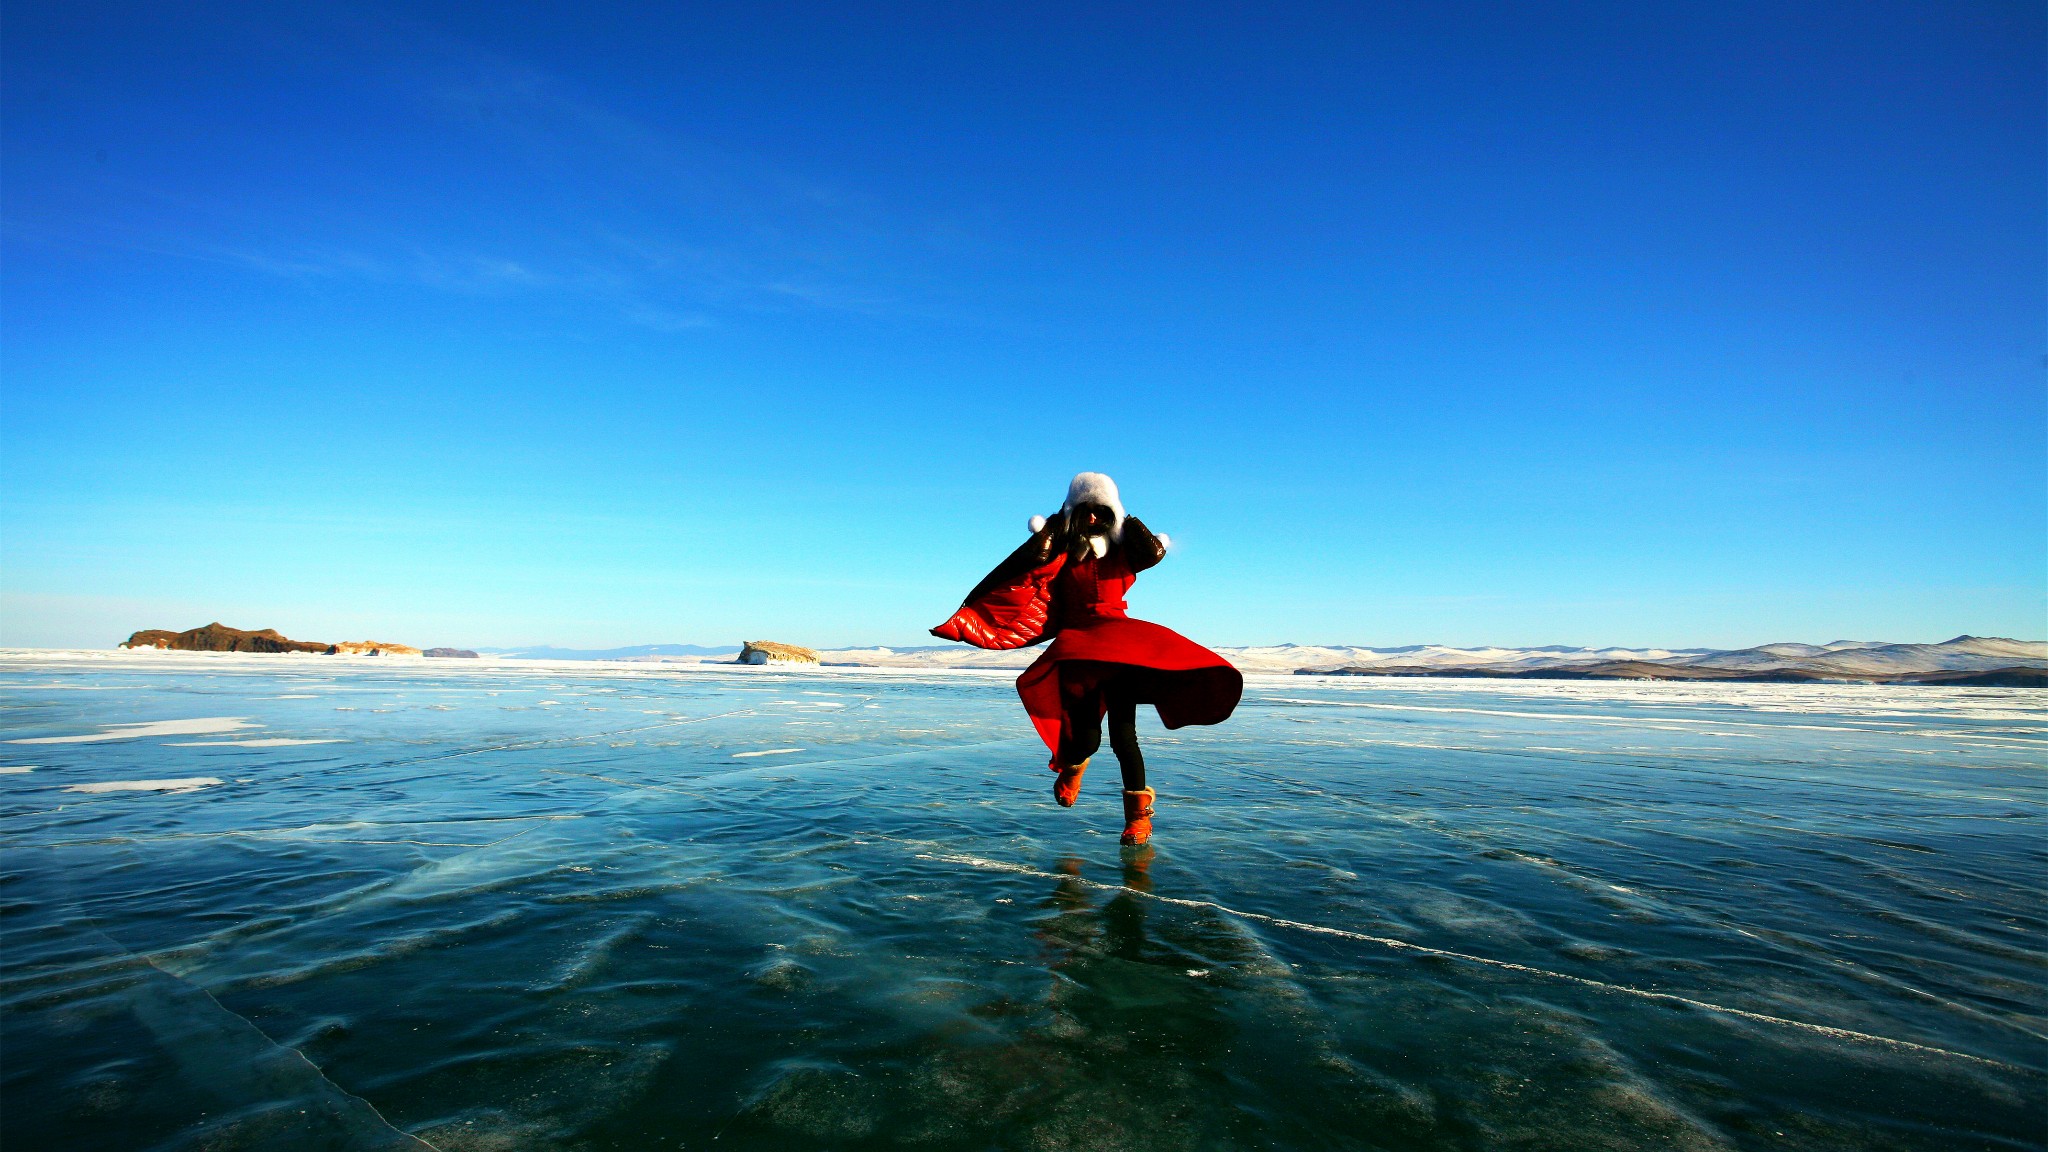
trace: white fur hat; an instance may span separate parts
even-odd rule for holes
[[[1109,536],[1113,540],[1120,540],[1125,513],[1116,485],[1108,475],[1092,472],[1084,472],[1076,475],[1070,483],[1068,493],[1062,508],[1063,512],[1071,511],[1076,505],[1091,503],[1103,505],[1111,511],[1113,518]],[[1031,531],[1035,533],[1044,528],[1045,520],[1042,516],[1033,516],[1030,522]]]

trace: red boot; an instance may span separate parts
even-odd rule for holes
[[[1152,831],[1152,820],[1156,795],[1151,787],[1136,791],[1126,790],[1123,794],[1123,802],[1126,824],[1121,837],[1121,844],[1128,846],[1144,845],[1149,841]]]
[[[1056,802],[1065,807],[1072,807],[1076,802],[1082,778],[1088,763],[1086,759],[1075,765],[1062,768],[1056,759],[1048,766],[1058,774],[1053,791]]]

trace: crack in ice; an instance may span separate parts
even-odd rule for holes
[[[1751,1011],[1684,996],[1558,972],[1516,962],[1418,944],[1396,938],[1380,936],[1231,908],[1218,902],[1166,896],[1127,885],[1105,883],[1070,874],[1050,872],[1015,863],[950,852],[916,852],[918,859],[1064,882],[1075,882],[1100,891],[1123,892],[1166,904],[1207,910],[1292,930],[1374,944],[1384,948],[1485,966],[1663,1003],[1682,1005],[1726,1016],[1808,1032],[1833,1038],[1950,1057],[2020,1073],[2029,1070],[1992,1058],[1921,1043]],[[872,834],[867,838],[912,846],[931,846],[929,842]]]

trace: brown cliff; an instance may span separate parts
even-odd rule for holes
[[[149,648],[190,651],[286,653],[291,652],[330,654],[334,646],[324,643],[289,640],[274,629],[240,630],[215,622],[205,626],[181,632],[156,629],[135,632],[121,647],[128,648]]]
[[[816,651],[798,646],[768,641],[746,641],[735,663],[744,664],[816,664],[821,661]]]
[[[332,654],[347,655],[399,656],[422,656],[422,651],[417,648],[401,644],[366,640],[336,643],[331,649]]]

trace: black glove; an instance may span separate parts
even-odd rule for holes
[[[1141,572],[1159,563],[1166,554],[1165,545],[1136,517],[1127,515],[1124,519],[1120,544],[1127,564],[1133,572]]]

